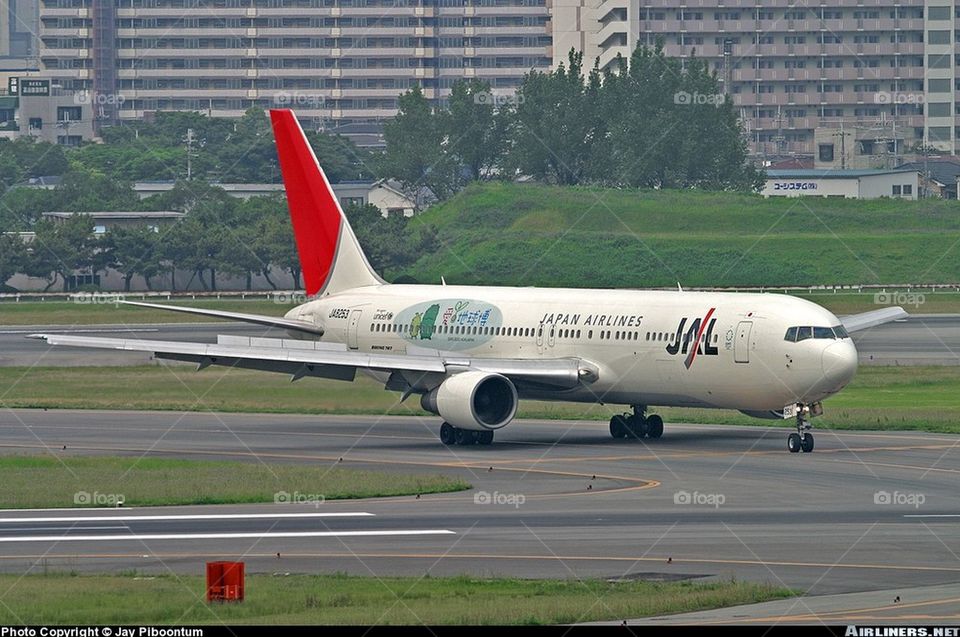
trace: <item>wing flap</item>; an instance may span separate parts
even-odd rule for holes
[[[49,345],[148,352],[161,359],[194,362],[202,366],[222,365],[286,373],[295,377],[316,376],[346,380],[352,380],[357,369],[406,373],[448,375],[470,370],[488,371],[501,374],[518,382],[561,390],[574,388],[584,382],[594,382],[599,374],[595,366],[576,358],[538,360],[469,358],[461,355],[446,357],[440,352],[433,355],[409,355],[368,353],[343,349],[342,345],[277,339],[238,337],[223,337],[215,344],[78,336],[58,334],[37,334],[30,337],[45,340]]]
[[[867,329],[890,322],[904,319],[910,316],[902,307],[889,307],[864,313],[842,317],[840,319],[843,326],[850,333]]]
[[[394,370],[444,373],[446,369],[442,361],[435,358],[374,354],[351,351],[319,350],[304,350],[285,347],[248,347],[216,344],[74,336],[55,334],[34,335],[52,345],[133,351],[150,352],[162,358],[169,358],[174,355],[187,356],[192,360],[198,359],[211,364],[221,364],[219,359],[236,359],[284,362],[299,364],[320,364],[377,370]]]

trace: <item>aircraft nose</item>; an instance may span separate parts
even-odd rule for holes
[[[857,370],[858,362],[858,357],[856,349],[851,339],[844,339],[831,344],[822,353],[822,366],[824,377],[834,386],[844,386],[853,378]]]

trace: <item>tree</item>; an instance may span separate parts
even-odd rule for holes
[[[153,229],[145,226],[131,228],[121,227],[112,228],[105,236],[103,240],[108,266],[122,274],[124,281],[124,291],[130,291],[133,277],[140,274],[144,279],[149,290],[151,286],[150,279],[161,272],[161,256],[159,246],[159,233]]]
[[[344,211],[374,270],[386,277],[390,272],[399,271],[412,264],[423,255],[423,251],[434,245],[435,235],[428,231],[413,232],[408,219],[401,213],[390,214],[385,217],[377,207],[368,204],[350,206]]]
[[[288,216],[284,213],[269,215],[262,220],[258,228],[258,250],[263,250],[269,257],[269,264],[289,273],[292,279],[292,285],[295,290],[303,287],[301,283],[301,268],[292,227]]]
[[[96,271],[101,265],[97,258],[98,241],[92,233],[93,223],[88,215],[75,215],[62,221],[43,220],[36,225],[35,238],[31,245],[31,255],[27,262],[27,270],[26,274],[48,279],[47,291],[56,281],[58,276],[63,282],[63,290],[67,291],[69,277],[79,271]]]
[[[582,181],[588,169],[594,143],[602,135],[601,124],[594,107],[594,96],[599,90],[599,78],[592,74],[588,85],[582,73],[582,54],[570,49],[567,65],[562,63],[551,73],[532,71],[526,76],[518,92],[517,104],[510,115],[512,127],[510,133],[512,143],[507,165],[523,174],[562,185],[575,185]]]
[[[468,80],[459,80],[453,84],[444,117],[448,151],[472,180],[481,180],[489,177],[504,148],[506,132],[506,117],[500,116],[497,112],[489,83],[475,79]]]
[[[0,290],[4,287],[6,281],[16,274],[24,271],[27,254],[27,250],[21,238],[15,233],[4,233],[0,235]]]
[[[397,179],[407,191],[415,193],[424,187],[429,188],[438,199],[443,200],[455,193],[461,181],[457,163],[448,151],[443,115],[435,112],[418,85],[398,97],[398,114],[384,125],[384,137],[386,144],[384,163],[386,173]]]

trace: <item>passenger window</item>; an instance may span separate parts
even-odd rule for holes
[[[835,337],[834,333],[832,328],[826,327],[814,327],[814,339],[834,339]]]
[[[790,342],[795,342],[797,339],[797,333],[798,327],[791,327],[787,329],[784,340]]]
[[[797,327],[797,342],[813,338],[812,327],[806,326],[808,327]]]

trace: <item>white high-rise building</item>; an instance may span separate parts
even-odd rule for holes
[[[571,46],[584,50],[585,64],[598,60],[602,68],[614,64],[618,54],[628,58],[638,43],[653,45],[661,39],[667,56],[705,58],[723,81],[725,92],[733,99],[749,129],[749,140],[754,152],[771,155],[813,154],[821,164],[849,166],[892,162],[919,144],[956,154],[958,140],[956,100],[957,82],[955,47],[959,15],[954,0],[833,0],[810,4],[786,0],[693,0],[679,4],[676,0],[557,0],[553,10],[554,64],[564,60]]]
[[[217,116],[238,116],[253,105],[265,108],[287,105],[326,128],[375,122],[396,114],[398,95],[419,83],[429,98],[442,99],[456,79],[477,77],[489,81],[495,94],[511,94],[530,69],[548,69],[552,59],[550,14],[545,0],[41,0],[41,60],[47,74],[58,77],[63,88],[89,92],[103,123],[139,118],[164,110],[197,110]]]

